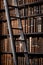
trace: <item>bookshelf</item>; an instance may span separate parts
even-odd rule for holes
[[[18,18],[19,20],[20,18],[22,23],[24,35],[27,42],[27,46],[29,59],[30,63],[29,61],[30,65],[34,65],[32,64],[37,65],[35,64],[40,65],[42,65],[43,64],[43,40],[42,42],[43,38],[43,1],[41,0],[17,0],[19,1],[18,4],[18,8],[20,13],[20,17],[14,17],[17,15],[13,14],[14,13],[14,10],[13,13],[12,12],[11,10],[10,14],[11,12],[11,17],[13,15],[13,17],[12,18],[15,20],[12,20],[12,26],[13,28],[17,28],[18,26],[18,21],[16,19]],[[6,22],[6,18],[3,16],[4,17],[2,21],[1,19],[2,25],[0,27],[2,26],[2,35],[0,35],[0,39],[2,39],[2,44],[4,45],[1,45],[1,50],[5,50],[0,53],[2,53],[1,58],[1,61],[4,61],[0,63],[3,65],[10,65],[8,64],[13,65],[12,57],[12,53],[11,52],[9,53],[10,50],[12,50],[8,47],[11,46],[7,43],[9,43],[8,34],[7,26]],[[24,53],[22,47],[23,46],[19,44],[19,43],[23,44],[19,41],[21,40],[17,41],[19,39],[20,35],[20,31],[15,29],[14,31],[13,29],[13,35],[14,33],[13,37],[14,36],[16,40],[15,42],[16,44],[16,49],[18,60],[18,65],[26,65],[25,60]],[[5,12],[4,9],[3,5],[0,11],[2,12]],[[13,3],[12,6],[13,7],[14,7]],[[6,53],[3,54],[4,51]],[[8,4],[11,5],[11,3]],[[4,13],[1,14],[4,15]],[[4,27],[4,31],[3,29]],[[41,52],[42,54],[40,54]],[[10,0],[9,1],[10,3]]]
[[[24,10],[23,12],[24,12],[24,15],[22,16],[22,14],[21,14],[21,21],[22,19],[25,20],[23,22],[25,22],[24,24],[22,24],[23,25],[23,30],[26,30],[24,31],[24,34],[28,40],[29,43],[32,43],[30,44],[30,47],[27,45],[30,48],[30,51],[28,52],[33,53],[35,57],[35,54],[34,53],[41,55],[39,53],[42,53],[43,54],[43,52],[41,51],[43,49],[41,48],[42,46],[41,46],[43,42],[40,42],[43,39],[43,31],[42,31],[43,30],[42,27],[43,27],[42,20],[43,19],[43,13],[42,12],[43,10],[41,8],[43,8],[43,5],[41,0],[40,1],[39,0],[30,0],[30,1],[28,1],[29,3],[24,3],[24,4],[21,4],[20,8],[21,7],[20,10],[22,10],[22,7]],[[38,57],[35,59],[34,58],[31,61],[32,64],[29,65],[33,65],[33,64],[36,65],[37,64],[38,65],[42,64],[42,62],[40,61],[41,58],[39,58]],[[31,38],[30,42],[29,42],[29,39]],[[27,22],[26,22],[27,19]],[[30,1],[32,1],[30,2]],[[24,27],[26,27],[24,28]],[[28,31],[26,32],[26,31]],[[41,43],[41,45],[40,44]],[[21,11],[22,12],[22,11]],[[24,11],[25,11],[25,12]],[[27,13],[26,13],[27,12]],[[41,52],[40,51],[41,51]],[[32,57],[31,58],[32,58]],[[42,59],[43,59],[43,58]]]

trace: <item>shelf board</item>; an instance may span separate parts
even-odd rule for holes
[[[26,36],[26,38],[33,37],[43,37],[43,32],[37,32],[39,33],[36,32],[34,33],[24,33],[24,36]],[[9,37],[9,35],[0,35],[0,39],[5,39]],[[18,38],[20,37],[20,34],[15,34],[17,35],[13,35],[13,37]],[[16,40],[16,41],[20,41],[20,40]],[[21,40],[21,41],[25,41],[23,40]]]
[[[5,9],[0,9],[0,13],[5,12]]]
[[[43,53],[33,53],[21,52],[16,52],[17,57],[25,57],[25,54],[28,54],[28,57],[32,59],[33,58],[43,58]],[[14,55],[10,52],[1,52],[1,56],[3,54],[9,54]]]
[[[43,32],[36,32],[34,33],[28,33],[24,34],[27,38],[32,37],[43,37]]]
[[[28,53],[28,57],[31,58],[41,58],[39,57],[43,58],[43,52],[42,54],[40,53]],[[18,52],[17,55],[21,57],[23,56],[24,58],[24,53],[22,52]],[[26,54],[26,53],[25,52],[25,54]]]
[[[5,12],[5,9],[0,9],[0,13]],[[9,12],[11,10],[14,10],[13,6],[12,8],[9,8]]]
[[[43,1],[35,1],[37,2],[33,2],[29,3],[30,8],[31,7],[41,5],[43,5]]]
[[[0,35],[0,39],[5,39],[9,37],[9,35]],[[13,35],[13,37],[17,38],[21,36],[19,35]]]
[[[12,21],[12,19],[20,19],[21,19],[21,20],[30,18],[35,17],[39,17],[37,16],[43,17],[43,14],[41,13],[39,14],[33,14],[29,16],[24,16],[18,17],[14,16],[10,16]]]

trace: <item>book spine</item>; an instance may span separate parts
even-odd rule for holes
[[[43,5],[41,5],[41,13],[43,13]]]
[[[42,21],[41,17],[38,17],[37,19],[37,23],[38,25],[37,26],[38,32],[41,32],[41,25],[42,27],[41,23]]]
[[[34,31],[34,22],[33,24],[34,21],[32,17],[31,19],[31,33],[35,32]]]
[[[36,32],[36,18],[34,18],[34,32]]]
[[[32,32],[31,31],[31,22],[29,18],[28,19],[28,33]]]
[[[41,32],[43,32],[43,16],[42,19],[41,28]]]
[[[34,6],[34,14],[38,14],[39,12],[39,6]]]

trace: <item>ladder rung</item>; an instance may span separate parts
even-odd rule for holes
[[[14,6],[10,5],[8,6],[14,9],[16,8],[20,9],[18,10],[25,8],[25,5]]]
[[[11,28],[17,30],[22,30],[22,28]]]
[[[19,41],[24,42],[26,40],[16,40],[14,41]]]
[[[7,5],[11,8],[19,8],[19,6]]]
[[[0,20],[0,22],[7,22],[7,20]],[[11,19],[11,21],[15,20],[17,19]]]
[[[0,9],[0,13],[3,12],[5,12],[5,9]]]
[[[6,22],[8,20],[0,20],[0,22]]]
[[[20,34],[17,34],[13,35],[13,37],[18,38],[20,37]]]
[[[13,19],[15,18],[16,19],[26,19],[31,16],[24,16],[18,17],[14,16],[10,16],[12,20]]]
[[[8,35],[0,35],[0,39],[4,39],[7,38]]]
[[[3,39],[9,37],[9,35],[0,35],[0,39]],[[13,37],[17,38],[21,36],[18,34],[17,35],[13,35]]]
[[[5,9],[0,9],[0,13],[3,12],[5,12]],[[9,10],[15,10],[13,8],[9,8]]]
[[[16,52],[17,56],[20,57],[25,57],[24,54],[28,54],[28,52]]]
[[[15,18],[16,19],[20,19],[22,17],[11,16],[10,15],[11,19]]]

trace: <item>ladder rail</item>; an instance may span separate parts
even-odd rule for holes
[[[4,3],[6,15],[8,28],[9,32],[10,40],[11,50],[12,48],[13,60],[14,64],[17,65],[17,64],[16,60],[17,62],[16,55],[14,47],[14,43],[15,44],[13,40],[12,32],[11,28],[11,24],[10,21],[11,23],[10,16],[8,6],[7,0],[4,0]]]
[[[22,41],[23,45],[24,52],[27,52],[27,54],[24,54],[26,59],[26,65],[29,65],[28,53],[27,48],[26,50],[27,46],[26,48],[26,44],[27,43],[23,42]],[[23,30],[21,30],[20,35],[20,39],[24,40],[25,39],[24,36]],[[18,8],[15,8],[16,16],[19,17],[20,17],[19,11]],[[22,27],[22,23],[20,19],[16,19],[18,20],[18,27],[22,28],[20,27]],[[14,5],[17,6],[18,6],[16,0],[14,0]]]

